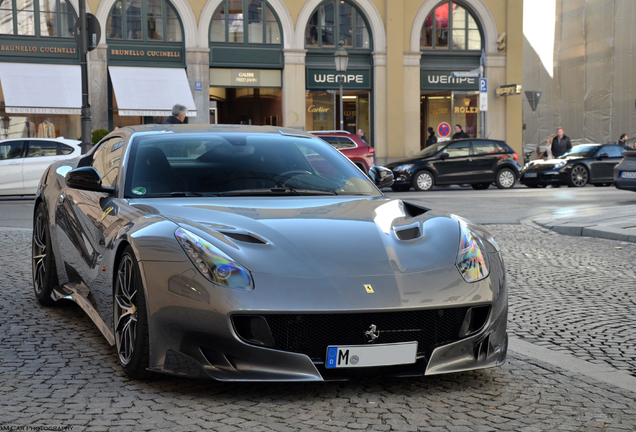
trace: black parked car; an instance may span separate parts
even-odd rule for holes
[[[636,191],[636,150],[629,149],[622,153],[624,157],[619,164],[614,167],[614,180],[616,188],[625,190]]]
[[[610,186],[614,181],[614,168],[621,160],[624,147],[614,144],[582,144],[574,147],[567,153],[555,159],[549,160],[537,160],[527,163],[522,170],[520,182],[529,187],[544,187],[548,185],[567,185],[571,187],[582,187],[589,183],[599,186]]]
[[[499,189],[505,189],[513,187],[519,175],[518,155],[503,141],[480,139],[464,139],[439,143],[428,147],[408,159],[391,163],[385,166],[393,171],[395,181],[392,187],[393,191],[407,191],[412,187],[420,191],[428,191],[435,185],[469,184],[475,189],[487,189],[493,181]]]

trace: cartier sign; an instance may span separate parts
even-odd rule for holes
[[[330,111],[330,108],[328,107],[323,107],[314,105],[310,105],[308,108],[308,112],[313,113],[326,113]]]
[[[426,90],[456,90],[479,91],[479,78],[458,78],[452,77],[453,71],[437,71],[421,70],[421,89]]]
[[[344,73],[339,73],[333,70],[307,68],[307,89],[338,89],[342,79],[344,89],[370,89],[371,85],[370,74],[370,70],[350,70]]]

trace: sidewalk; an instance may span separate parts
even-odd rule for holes
[[[630,205],[601,208],[575,210],[569,209],[565,210],[560,214],[541,215],[530,218],[533,222],[543,227],[564,235],[595,237],[636,243],[636,207]]]

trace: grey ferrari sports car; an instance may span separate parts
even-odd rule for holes
[[[160,373],[234,381],[313,381],[345,379],[362,374],[420,376],[487,368],[503,364],[507,350],[507,292],[504,266],[499,248],[487,230],[459,217],[386,196],[379,189],[393,184],[392,172],[373,166],[367,176],[338,151],[310,134],[274,127],[159,125],[118,128],[81,158],[52,164],[43,176],[35,200],[32,254],[34,288],[37,301],[46,306],[63,299],[75,301],[90,317],[116,351],[125,374],[137,379]]]

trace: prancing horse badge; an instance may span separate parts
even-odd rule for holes
[[[374,291],[371,285],[364,285],[365,288],[367,293],[373,294],[374,292]]]

